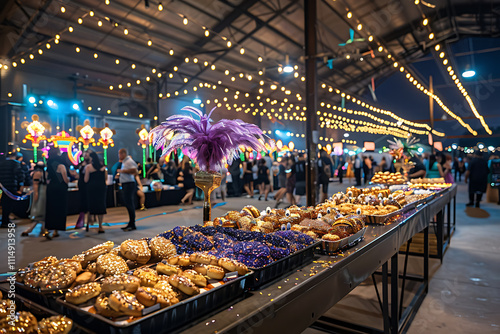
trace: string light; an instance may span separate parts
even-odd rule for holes
[[[66,8],[63,6],[61,6],[60,10],[63,14],[64,13],[66,12]]]
[[[147,45],[150,46],[152,46],[153,43],[151,39],[148,39]]]
[[[188,20],[187,17],[184,17],[183,20],[183,24],[186,25],[188,24]]]
[[[240,53],[242,56],[245,52],[245,49],[244,48],[240,48]]]
[[[126,36],[127,35],[129,34],[129,30],[126,28],[124,28],[123,32]]]
[[[158,11],[163,11],[164,8],[163,7],[162,3],[160,2],[159,1],[158,7]]]

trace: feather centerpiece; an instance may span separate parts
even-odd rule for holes
[[[407,155],[411,157],[417,153],[418,149],[417,145],[416,145],[419,141],[419,139],[410,135],[405,141],[395,138],[394,137],[394,141],[388,140],[390,144],[391,152],[390,152],[397,160]]]
[[[212,124],[211,116],[215,109],[214,107],[208,115],[196,108],[187,106],[181,109],[196,115],[200,119],[196,119],[191,115],[173,115],[149,132],[155,149],[162,149],[162,155],[167,155],[177,149],[183,149],[189,157],[197,162],[202,171],[219,171],[227,161],[229,165],[238,155],[240,145],[258,151],[266,150],[264,134],[260,128],[255,125],[247,123],[238,119],[233,120],[223,119]]]

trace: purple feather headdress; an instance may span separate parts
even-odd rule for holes
[[[238,153],[240,145],[259,151],[266,150],[265,145],[265,139],[263,133],[259,127],[242,121],[238,119],[232,120],[223,119],[213,124],[210,118],[215,108],[211,110],[208,115],[193,107],[187,107],[181,108],[197,115],[199,120],[187,115],[175,115],[168,118],[160,125],[151,130],[150,134],[155,149],[163,149],[163,155],[167,155],[177,149],[183,149],[189,157],[197,162],[201,170],[208,171],[218,171],[223,167],[225,163],[231,164],[233,160]]]

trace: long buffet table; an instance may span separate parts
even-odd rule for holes
[[[313,262],[306,265],[272,281],[258,290],[245,292],[242,297],[221,308],[215,309],[207,316],[201,316],[197,321],[177,330],[177,333],[258,333],[300,333],[307,328],[311,327],[333,332],[399,333],[408,329],[428,290],[429,278],[429,234],[432,227],[438,238],[438,254],[440,246],[443,256],[445,248],[449,244],[455,221],[454,207],[457,188],[453,186],[430,201],[406,213],[395,222],[387,225],[368,225],[363,241],[334,256],[315,255]],[[370,276],[375,283],[377,274],[381,276],[382,293],[378,291],[377,284],[374,284],[378,297],[382,315],[381,321],[382,329],[364,327],[357,323],[349,323],[346,319],[340,320],[325,316],[326,312]],[[402,244],[410,244],[415,235],[422,232],[424,236],[423,252],[419,254],[410,253],[408,246],[405,253],[400,251]],[[420,276],[407,274],[408,256],[417,255],[423,259]],[[406,280],[418,281],[416,287],[417,291],[410,303],[403,304]],[[400,271],[398,260],[402,252],[405,258],[404,265]],[[439,243],[439,230],[443,241]]]
[[[251,292],[242,300],[234,303],[223,310],[201,320],[196,325],[183,329],[183,333],[282,333],[300,333],[318,321],[329,322],[334,329],[336,325],[359,331],[377,332],[377,329],[361,328],[355,324],[337,323],[331,319],[325,319],[322,315],[360,284],[381,268],[383,290],[381,300],[384,322],[383,333],[396,333],[408,327],[417,311],[428,289],[428,263],[429,259],[428,238],[430,222],[437,215],[437,224],[445,224],[443,217],[451,202],[456,196],[456,185],[427,204],[408,213],[403,221],[388,225],[368,226],[364,239],[357,245],[343,253],[336,256],[317,255],[314,262],[292,273],[281,278],[261,290]],[[398,255],[400,247],[419,232],[424,232],[425,236],[422,276],[414,279],[421,281],[421,286],[413,301],[406,307],[400,308],[399,293],[400,275],[390,275],[389,264],[392,272],[398,272]],[[389,288],[392,292],[389,300]]]

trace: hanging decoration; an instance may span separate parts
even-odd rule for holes
[[[88,149],[90,144],[94,145],[95,147],[95,139],[93,138],[94,134],[95,133],[93,129],[90,125],[90,120],[86,119],[83,126],[79,125],[76,129],[80,134],[81,135],[78,139],[78,141],[82,143],[85,150]]]

